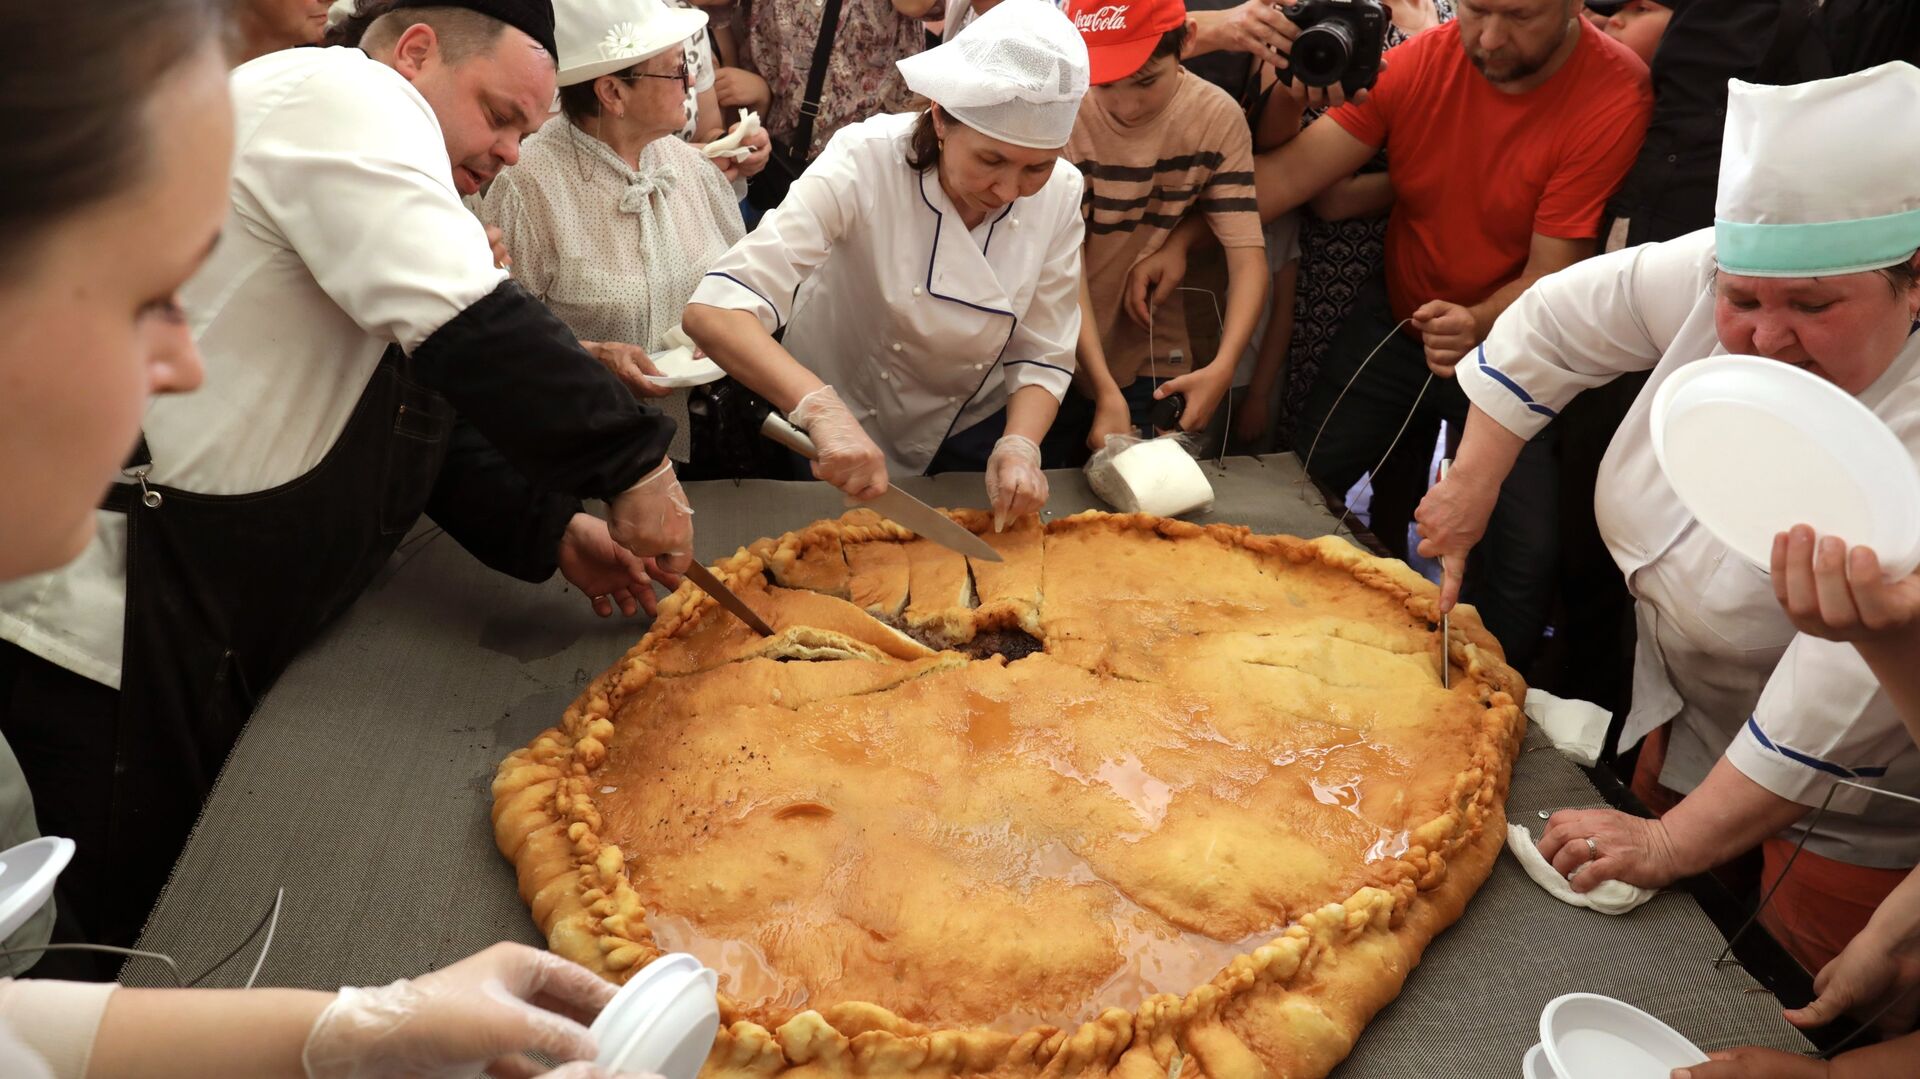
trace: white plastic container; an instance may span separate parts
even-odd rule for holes
[[[658,1074],[666,1079],[695,1079],[710,1052],[720,1021],[715,993],[719,976],[689,953],[672,953],[656,959],[627,982],[590,1026],[600,1048],[596,1063],[609,1071]]]
[[[0,852],[0,940],[10,936],[40,909],[50,898],[57,877],[69,862],[76,848],[74,841],[60,837],[44,836]]]
[[[1707,1062],[1707,1055],[1667,1024],[1643,1010],[1610,997],[1587,993],[1570,993],[1553,999],[1543,1010],[1540,1021],[1541,1042],[1523,1059],[1523,1073],[1530,1079],[1668,1079],[1673,1069]]]

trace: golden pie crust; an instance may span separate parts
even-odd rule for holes
[[[983,513],[951,514],[1004,554],[1003,563],[971,562],[863,510],[739,550],[714,568],[776,631],[760,639],[689,584],[665,600],[652,630],[570,706],[561,722],[503,761],[493,786],[495,837],[552,949],[621,982],[665,951],[690,950],[722,972],[722,1026],[703,1076],[1113,1075],[1129,1079],[1309,1079],[1329,1072],[1486,877],[1503,840],[1505,792],[1523,728],[1521,683],[1468,607],[1451,618],[1452,690],[1439,686],[1433,587],[1402,563],[1374,558],[1333,537],[1309,541],[1139,515],[1088,514],[994,533]]]

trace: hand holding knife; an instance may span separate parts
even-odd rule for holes
[[[895,486],[890,485],[879,495],[860,503],[922,537],[965,556],[993,562],[1003,561],[1002,556],[983,540],[936,509]],[[814,442],[806,434],[778,415],[770,413],[762,425],[761,434],[809,459],[816,459]]]

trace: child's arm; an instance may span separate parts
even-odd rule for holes
[[[1267,326],[1245,396],[1233,418],[1235,440],[1244,443],[1252,442],[1265,435],[1271,426],[1273,401],[1289,352],[1294,323],[1296,283],[1299,264],[1298,259],[1290,259],[1272,278],[1271,307]]]
[[[1898,1079],[1920,1074],[1920,1032],[1889,1041],[1844,1053],[1832,1061],[1828,1073],[1829,1079]]]
[[[1316,216],[1325,221],[1335,221],[1384,215],[1394,203],[1394,195],[1387,173],[1381,172],[1356,175],[1336,182],[1308,203]]]
[[[1095,415],[1088,439],[1088,447],[1096,451],[1104,447],[1106,437],[1111,434],[1131,434],[1133,429],[1128,406],[1117,385],[1105,358],[1091,297],[1090,287],[1083,269],[1079,290],[1081,324],[1077,347],[1076,380],[1095,402]]]
[[[1300,133],[1304,110],[1299,101],[1284,91],[1269,92],[1260,110],[1258,121],[1252,133],[1253,146],[1256,152],[1263,153],[1273,150],[1290,141]],[[1271,82],[1273,77],[1270,69],[1262,66],[1263,81]]]
[[[1268,292],[1269,278],[1264,246],[1226,248],[1228,284],[1220,346],[1211,362],[1187,374],[1167,381],[1154,392],[1157,400],[1179,392],[1187,397],[1180,423],[1181,429],[1192,432],[1205,430],[1217,406],[1230,388],[1240,356],[1245,352]]]

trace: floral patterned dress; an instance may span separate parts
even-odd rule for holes
[[[876,115],[909,111],[914,100],[894,62],[923,51],[928,41],[924,23],[897,11],[888,0],[841,0],[839,27],[835,36],[818,115],[806,157],[811,160],[841,126]],[[772,101],[763,122],[771,135],[785,146],[798,126],[799,111],[819,33],[825,0],[755,0],[747,16],[748,42],[752,64],[769,85]]]

